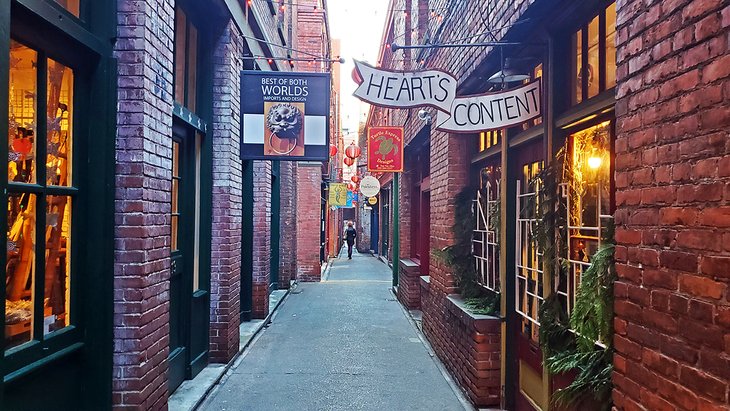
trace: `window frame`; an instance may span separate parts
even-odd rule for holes
[[[99,187],[90,188],[88,182],[92,179],[82,178],[88,168],[81,159],[88,157],[89,148],[81,143],[88,143],[91,135],[89,116],[81,114],[89,110],[92,98],[100,96],[94,91],[94,84],[101,84],[95,73],[99,66],[106,63],[101,56],[111,56],[111,46],[103,44],[96,35],[88,31],[86,25],[77,18],[46,21],[42,19],[62,7],[51,0],[12,0],[0,12],[0,29],[5,28],[6,37],[0,38],[0,77],[9,82],[9,66],[8,62],[11,39],[31,48],[38,52],[37,86],[36,91],[38,96],[35,111],[43,116],[47,105],[46,89],[47,59],[51,59],[73,70],[73,111],[70,118],[73,125],[71,144],[72,156],[70,186],[46,186],[45,167],[36,167],[36,183],[30,184],[8,182],[7,166],[3,167],[0,176],[2,192],[0,199],[7,205],[10,194],[25,192],[37,195],[36,214],[45,213],[47,194],[72,197],[70,213],[72,217],[70,232],[71,239],[80,238],[90,230],[91,225],[85,219],[73,217],[87,213],[92,205],[105,205],[108,198],[96,202],[92,190],[99,194]],[[42,367],[83,348],[87,337],[84,332],[88,316],[83,312],[87,303],[82,304],[81,285],[88,281],[78,263],[80,255],[89,252],[90,245],[80,246],[78,240],[67,255],[70,260],[69,279],[69,325],[59,330],[43,335],[42,330],[43,294],[43,286],[34,290],[34,305],[33,332],[31,341],[6,350],[4,332],[0,347],[5,365],[2,376],[5,383],[18,379]],[[36,267],[40,261],[45,261],[45,218],[36,221]],[[46,123],[41,121],[36,126],[36,145],[36,159],[45,159]],[[0,116],[9,116],[8,91],[6,87],[0,94]],[[94,126],[96,131],[108,132],[112,120],[105,117]],[[114,144],[103,143],[104,149],[97,154],[103,158],[113,152]],[[8,158],[7,139],[5,144],[0,144],[0,157]],[[8,136],[8,123],[0,124],[0,135]],[[8,226],[7,213],[0,213],[0,225]],[[97,262],[105,266],[110,261],[106,255],[100,255]],[[45,274],[44,268],[36,268],[35,279],[42,278]],[[69,37],[62,41],[54,40],[54,35],[63,33]],[[1,254],[0,264],[6,267],[7,255]],[[0,304],[5,308],[5,287]],[[99,213],[105,215],[112,209],[102,208]],[[6,235],[0,242],[0,247],[7,243]],[[4,268],[0,274],[4,279],[7,275]],[[105,229],[96,227],[96,231]]]
[[[579,25],[575,26],[568,34],[567,44],[570,44],[569,51],[571,64],[570,79],[569,83],[570,91],[567,95],[568,99],[567,108],[571,108],[579,106],[587,102],[597,98],[607,91],[615,88],[615,83],[611,88],[606,88],[608,76],[607,75],[608,70],[606,42],[607,32],[607,11],[616,1],[607,1],[602,4],[600,11],[592,14]],[[577,63],[576,48],[576,40],[580,35],[581,49],[581,59],[580,63],[581,71],[585,72],[589,64],[589,36],[588,29],[591,23],[596,18],[598,18],[598,92],[594,95],[589,97],[588,77],[579,71],[575,63]],[[580,75],[581,85],[581,97],[580,101],[576,101],[577,93],[577,76]]]

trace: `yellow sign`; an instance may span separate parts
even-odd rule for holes
[[[368,200],[368,204],[371,205],[376,205],[377,203],[377,197],[369,197]]]
[[[328,201],[330,206],[347,206],[347,193],[348,191],[347,184],[343,183],[330,183],[329,188],[329,192]]]

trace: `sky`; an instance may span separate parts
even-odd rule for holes
[[[368,107],[367,103],[362,103],[351,94],[356,90],[356,85],[352,78],[351,73],[354,67],[353,58],[375,64],[377,59],[385,19],[389,0],[328,0],[328,8],[331,37],[341,39],[341,57],[346,58],[346,63],[341,66],[342,120],[342,127],[350,132],[357,132],[362,113],[366,113]]]

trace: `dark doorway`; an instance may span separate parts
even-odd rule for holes
[[[202,136],[192,128],[176,120],[173,125],[173,149],[171,203],[171,267],[170,290],[170,324],[169,385],[171,393],[185,380],[193,377],[204,368],[208,360],[209,315],[209,282],[206,276],[201,276],[200,267],[200,179]]]
[[[243,161],[243,178],[242,195],[243,199],[242,210],[242,248],[240,300],[240,321],[250,321],[252,317],[253,291],[253,280],[252,276],[253,268],[253,195],[254,188],[253,167],[253,161]]]

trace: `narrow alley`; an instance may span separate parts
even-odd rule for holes
[[[329,276],[320,283],[301,284],[293,290],[275,314],[271,324],[233,366],[200,409],[205,410],[387,410],[467,410],[443,376],[412,324],[390,290],[390,269],[374,257],[357,253],[349,261],[343,251],[331,268]]]

